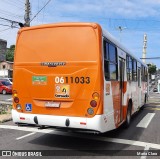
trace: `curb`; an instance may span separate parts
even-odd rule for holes
[[[12,120],[12,115],[10,114],[9,113],[7,117],[7,113],[6,115],[5,113],[6,117],[4,117],[1,118],[2,115],[3,117],[3,114],[0,114],[0,124],[1,123],[7,122]],[[7,107],[13,104],[11,103],[13,102],[1,101],[0,101],[0,105],[5,105]]]
[[[12,116],[11,118],[8,118],[4,119],[1,121],[0,122],[1,123],[7,122],[12,120]]]
[[[12,105],[12,102],[6,101],[0,101],[0,104],[8,104]]]

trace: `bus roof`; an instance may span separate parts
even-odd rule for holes
[[[58,23],[46,24],[34,26],[28,27],[24,27],[19,30],[19,32],[21,32],[31,30],[38,29],[47,28],[60,27],[75,26],[79,27],[77,26],[92,26],[94,29],[95,26],[101,28],[101,26],[97,23],[91,23],[87,22],[89,23],[85,22],[65,22],[61,23]]]

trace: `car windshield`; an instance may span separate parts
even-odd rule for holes
[[[9,79],[12,83],[12,78],[10,78]]]
[[[11,84],[11,83],[7,81],[2,81],[1,83],[6,86],[12,85]]]

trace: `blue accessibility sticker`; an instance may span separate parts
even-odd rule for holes
[[[32,104],[26,104],[26,111],[32,111]]]

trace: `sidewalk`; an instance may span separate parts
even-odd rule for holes
[[[1,114],[0,117],[0,123],[1,123],[12,120],[11,111],[9,112],[6,113],[8,114]]]
[[[1,123],[12,120],[11,111],[10,107],[12,104],[12,102],[5,101],[7,102],[3,101],[0,101],[1,110],[2,109],[6,108],[5,109],[6,114],[0,114],[0,123]]]
[[[160,105],[160,98],[158,97],[149,97],[148,100],[147,104],[149,104]]]

